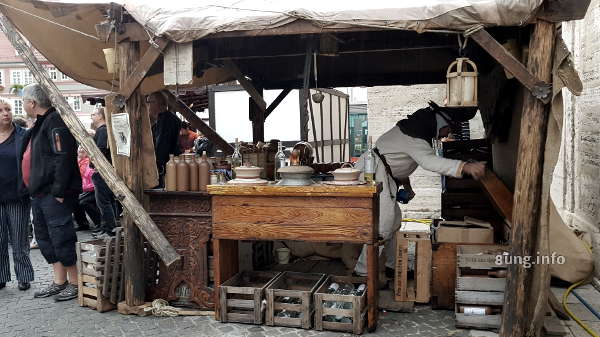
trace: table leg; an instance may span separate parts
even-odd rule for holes
[[[377,327],[378,315],[378,275],[378,246],[375,244],[367,244],[367,293],[368,315],[368,321],[367,330],[371,332],[375,331]]]
[[[237,273],[239,268],[238,247],[238,241],[236,240],[213,239],[214,269],[214,280],[215,312],[215,319],[220,321],[220,285]]]

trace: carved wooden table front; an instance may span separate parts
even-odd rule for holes
[[[149,214],[168,240],[182,257],[182,267],[167,268],[162,262],[158,262],[158,276],[153,279],[148,291],[149,296],[153,299],[160,298],[182,304],[192,302],[202,308],[214,309],[214,294],[213,289],[208,287],[209,278],[208,253],[208,245],[211,233],[211,197],[207,193],[199,192],[170,192],[159,190],[147,190],[145,192],[149,199]],[[152,274],[156,268],[150,268]]]

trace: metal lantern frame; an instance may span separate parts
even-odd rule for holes
[[[447,72],[447,102],[446,106],[451,107],[473,107],[478,105],[478,72],[476,64],[468,58],[464,57],[459,57],[449,65]],[[473,93],[470,100],[464,100],[465,96],[466,84],[469,79],[473,79],[472,86]],[[457,101],[459,102],[451,100],[455,96],[461,98]],[[466,65],[471,67],[472,71],[468,70]],[[456,96],[450,94],[456,92]],[[452,71],[455,67],[456,71]]]

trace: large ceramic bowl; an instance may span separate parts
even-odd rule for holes
[[[287,166],[279,169],[278,172],[281,176],[281,181],[276,185],[287,186],[306,186],[314,184],[314,182],[311,178],[314,171],[311,167],[305,166]]]
[[[260,178],[260,173],[263,169],[263,168],[255,166],[239,166],[234,169],[236,174],[236,179],[256,179]]]
[[[335,181],[357,181],[362,171],[354,168],[351,164],[347,163],[341,166],[341,168],[337,169],[332,172]]]

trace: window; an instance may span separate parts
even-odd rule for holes
[[[23,70],[23,84],[26,85],[30,84],[34,82],[33,80],[33,76],[30,70]]]
[[[50,78],[54,81],[58,80],[58,76],[57,69],[54,67],[49,67],[48,70]]]
[[[22,71],[20,70],[11,70],[11,84],[22,84]]]
[[[3,85],[4,84],[3,79],[3,70],[0,70],[0,85]]]
[[[71,79],[65,74],[61,72],[60,77],[62,81],[66,81]]]
[[[23,101],[20,99],[15,99],[13,102],[14,114],[19,115],[23,114]]]
[[[81,111],[81,98],[78,96],[68,96],[70,97],[66,97],[66,99],[69,104],[74,111]]]
[[[80,111],[81,109],[81,102],[80,97],[74,97],[73,100],[73,110],[76,111]]]

